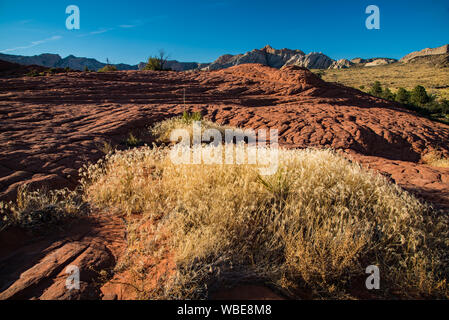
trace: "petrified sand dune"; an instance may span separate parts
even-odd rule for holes
[[[279,130],[280,144],[287,148],[330,147],[345,151],[352,159],[387,176],[406,189],[442,208],[449,208],[449,169],[435,168],[420,163],[421,155],[437,149],[449,156],[449,126],[428,120],[389,102],[369,96],[357,90],[323,81],[306,69],[290,66],[279,70],[259,65],[250,64],[212,72],[168,72],[134,71],[107,73],[72,73],[43,77],[0,78],[0,199],[13,199],[18,186],[25,183],[52,188],[77,185],[77,168],[85,162],[98,160],[103,154],[100,150],[103,142],[121,143],[129,132],[146,131],[149,125],[187,110],[200,111],[208,118],[219,123],[249,128],[275,128]],[[120,221],[102,217],[98,223],[82,222],[69,234],[33,241],[23,240],[17,232],[3,234],[5,246],[0,249],[0,299],[17,298],[64,299],[99,298],[101,294],[93,281],[98,275],[89,272],[89,267],[108,268],[113,266],[125,241],[124,228]],[[71,292],[64,289],[65,267],[75,262],[80,266],[84,281],[80,291]],[[104,298],[118,298],[115,289],[110,289]]]
[[[12,229],[0,234],[0,240],[2,244],[0,251],[0,300],[11,299],[71,300],[76,299],[95,299],[99,297],[101,283],[95,279],[100,279],[99,270],[109,270],[114,267],[123,248],[125,235],[123,223],[116,217],[104,217],[83,218],[79,221],[72,221],[70,227],[63,232],[57,232],[49,236],[36,238],[21,231]],[[80,290],[66,290],[66,280],[69,274],[70,266],[78,266],[80,274]]]
[[[14,198],[17,187],[24,182],[51,187],[74,186],[77,180],[77,170],[84,162],[96,160],[103,155],[99,148],[105,140],[120,144],[130,131],[143,130],[154,122],[180,113],[185,109],[201,111],[210,119],[219,123],[251,128],[275,128],[279,130],[281,146],[301,148],[311,146],[337,148],[359,155],[379,157],[380,162],[401,162],[400,168],[415,167],[423,176],[418,180],[422,182],[431,177],[441,177],[439,182],[425,182],[427,186],[447,195],[442,187],[447,181],[448,169],[439,169],[417,164],[424,153],[438,148],[449,155],[449,127],[419,116],[396,105],[343,86],[324,82],[306,69],[290,66],[279,70],[259,65],[248,64],[213,72],[141,72],[133,71],[109,73],[72,73],[47,77],[0,79],[0,192],[0,199]],[[408,176],[402,176],[397,182],[418,189],[423,186],[416,181],[411,183]],[[391,167],[390,175],[397,176],[395,167]]]

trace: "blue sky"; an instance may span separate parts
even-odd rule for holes
[[[135,64],[164,48],[171,58],[181,61],[211,62],[224,53],[236,54],[263,47],[268,44],[276,48],[300,49],[307,53],[313,51],[322,52],[335,59],[361,57],[386,57],[399,58],[410,52],[428,47],[434,47],[449,43],[449,0],[404,1],[362,0],[273,1],[215,0],[163,1],[144,0],[140,1],[64,0],[51,1],[45,0],[26,1],[14,0],[10,1],[0,0],[0,52],[9,54],[30,55],[45,53],[57,53],[64,57],[70,54],[77,56],[92,57],[104,62],[108,58],[113,63],[124,63]],[[365,26],[365,8],[372,3],[380,8],[380,30],[367,30]],[[81,30],[66,30],[65,23],[67,16],[65,10],[68,5],[76,5],[80,8]]]

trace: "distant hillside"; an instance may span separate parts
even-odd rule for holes
[[[64,58],[57,54],[47,54],[49,53],[33,56],[26,56],[2,54],[0,52],[0,60],[23,65],[35,65],[50,68],[64,68],[69,67],[70,69],[83,71],[86,67],[90,70],[97,71],[107,65],[92,58],[76,57],[70,54],[68,57]],[[175,60],[171,60],[167,62],[166,67],[176,71],[182,71],[194,69],[199,69],[209,66],[205,64],[193,62],[179,62]],[[119,64],[113,64],[118,70],[141,70],[147,64],[143,62],[137,65]]]
[[[107,65],[100,62],[95,59],[90,58],[76,57],[70,54],[67,58],[62,58],[57,54],[50,54],[46,53],[41,55],[31,56],[24,56],[14,55],[0,54],[0,60],[14,63],[18,63],[24,65],[34,65],[46,67],[51,68],[65,68],[67,67],[74,70],[84,70],[86,66],[90,70],[96,71]],[[125,64],[116,64],[117,70],[138,70],[137,66],[133,66]]]
[[[12,77],[23,76],[32,73],[36,74],[48,72],[50,71],[49,68],[41,66],[35,65],[26,65],[0,60],[0,77]],[[56,69],[52,72],[59,73],[64,72],[64,69]]]
[[[405,63],[396,63],[385,65],[380,65],[373,67],[355,67],[337,70],[333,69],[316,71],[321,75],[323,80],[330,82],[337,82],[352,87],[368,91],[370,87],[375,81],[379,81],[384,87],[388,87],[394,92],[401,87],[411,90],[418,85],[424,86],[428,92],[440,99],[449,99],[449,54],[442,54],[440,55],[417,56]]]
[[[208,70],[217,70],[226,68],[237,65],[248,63],[257,63],[276,68],[280,68],[284,66],[295,65],[312,69],[342,69],[351,67],[356,65],[360,66],[370,66],[393,63],[398,61],[396,59],[386,58],[377,58],[365,59],[357,58],[350,61],[346,59],[335,60],[320,52],[313,52],[306,54],[300,50],[283,49],[277,50],[268,45],[261,49],[255,49],[244,54],[231,55],[227,54],[220,57],[206,68]]]
[[[250,63],[256,63],[276,68],[280,68],[284,66],[295,65],[312,69],[345,69],[355,67],[374,67],[398,63],[397,59],[380,57],[363,59],[364,58],[345,59],[335,60],[320,52],[312,52],[307,54],[300,50],[285,49],[275,49],[268,45],[261,49],[257,49],[244,53],[234,55],[228,54],[223,55],[211,63],[185,62],[181,62],[174,60],[167,61],[166,67],[175,71],[198,70],[219,70],[238,65]],[[57,54],[52,54],[46,53],[41,55],[31,56],[25,56],[0,54],[0,60],[27,65],[35,65],[53,68],[64,68],[68,67],[74,70],[83,70],[87,67],[90,70],[97,71],[107,64],[91,58],[77,57],[70,55],[66,58],[62,58]],[[432,56],[434,58],[424,58],[435,64],[444,66],[447,62],[444,54],[449,54],[449,45],[445,45],[440,47],[432,49],[426,49],[408,54],[399,61],[401,63],[410,63],[422,59],[422,57],[428,57]],[[146,64],[144,61],[136,65],[120,64],[113,65],[119,70],[142,70]]]
[[[180,62],[176,60],[168,60],[167,62],[166,60],[165,68],[170,69],[174,71],[185,71],[190,70],[201,69],[205,68],[211,64],[207,63],[187,62]],[[138,64],[138,68],[139,70],[143,70],[146,66],[146,62],[142,62]]]
[[[403,57],[400,61],[405,63],[410,61],[417,57],[428,56],[445,54],[449,54],[449,44],[447,44],[440,47],[434,48],[427,48],[420,51],[416,51],[409,54]]]

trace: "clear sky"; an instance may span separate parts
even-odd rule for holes
[[[0,0],[0,52],[9,54],[30,55],[45,53],[57,53],[63,57],[70,55],[95,58],[103,62],[108,58],[113,63],[124,63],[135,64],[158,52],[163,47],[172,59],[184,61],[211,62],[224,53],[237,54],[270,44],[274,48],[300,49],[307,53],[313,51],[322,52],[335,59],[361,57],[386,57],[399,58],[410,52],[428,47],[434,47],[449,43],[449,0],[369,0],[335,0],[295,1],[195,0],[183,1],[161,0],[122,1],[110,0],[56,0],[12,1]],[[365,27],[366,7],[372,4],[380,7],[380,30],[369,30]],[[65,12],[67,5],[77,5],[80,9],[80,30],[67,30],[65,23],[68,16]]]

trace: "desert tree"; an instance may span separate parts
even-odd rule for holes
[[[165,51],[166,50],[160,49],[158,55],[156,55],[148,58],[148,60],[147,64],[144,69],[145,70],[149,70],[160,71],[167,70],[166,67],[168,56]]]

